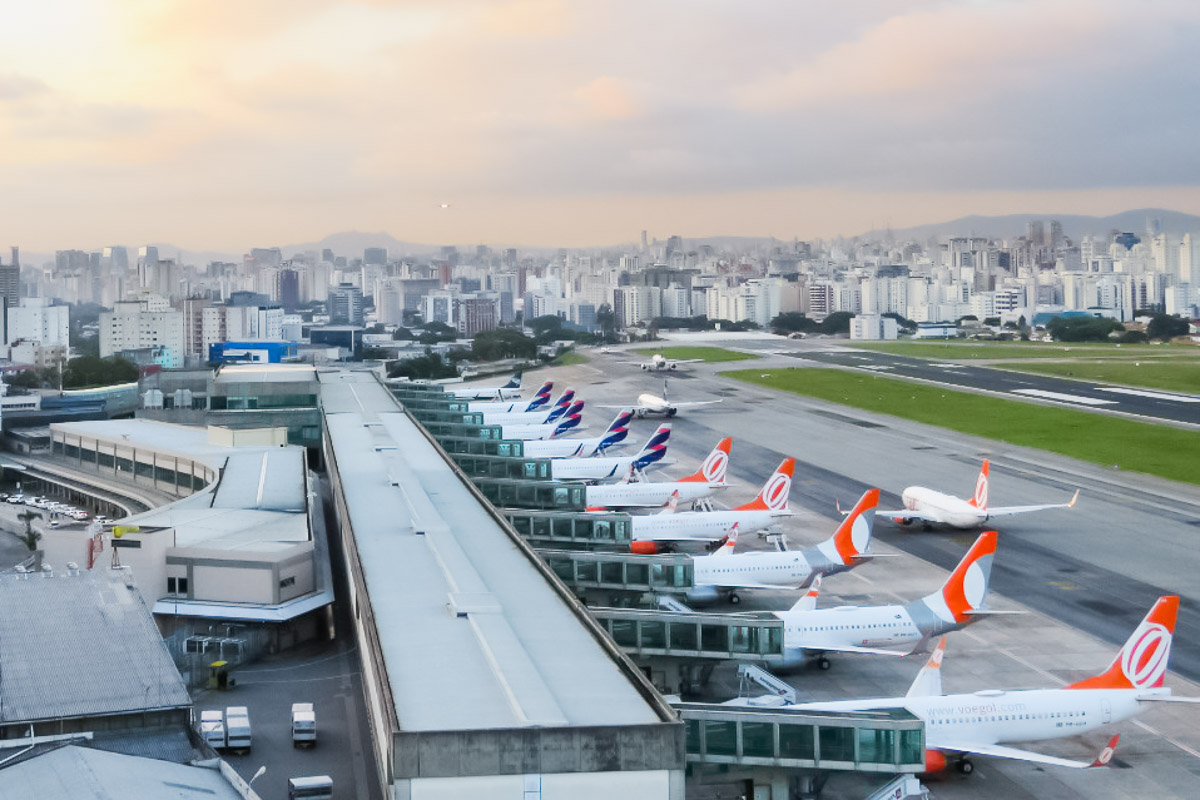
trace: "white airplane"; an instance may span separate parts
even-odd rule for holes
[[[662,460],[667,452],[668,442],[671,432],[671,424],[665,423],[659,426],[655,432],[637,454],[630,456],[612,457],[568,458],[554,459],[550,461],[551,477],[556,480],[575,480],[598,481],[625,475],[632,470],[641,471]]]
[[[640,554],[652,554],[673,549],[676,544],[686,542],[709,544],[724,538],[736,522],[743,532],[760,530],[773,524],[780,516],[791,516],[788,501],[795,463],[794,458],[785,458],[753,501],[729,510],[672,513],[670,509],[665,513],[632,517],[632,534],[631,551]]]
[[[939,590],[911,603],[880,606],[847,606],[825,609],[816,609],[817,589],[812,590],[787,611],[774,613],[784,622],[784,664],[789,667],[804,664],[807,654],[815,654],[822,669],[828,669],[830,665],[824,654],[831,652],[879,655],[904,656],[921,649],[932,638],[960,629],[982,617],[999,613],[984,608],[997,540],[996,531],[987,531],[980,536]],[[912,645],[905,650],[887,649]]]
[[[694,474],[672,482],[624,482],[586,487],[586,503],[589,510],[604,510],[616,508],[659,507],[669,502],[688,502],[712,495],[716,491],[727,487],[725,479],[732,442],[731,437],[726,437],[717,444]]]
[[[576,392],[573,388],[567,388],[550,407],[543,407],[530,411],[505,412],[501,411],[482,411],[485,425],[502,424],[538,424],[555,422],[565,414],[574,401]]]
[[[1110,759],[1118,737],[1092,762],[1070,760],[1012,747],[1007,744],[1078,735],[1138,715],[1154,702],[1200,703],[1200,698],[1174,696],[1164,683],[1179,606],[1178,596],[1161,596],[1104,673],[1071,684],[1064,688],[1008,691],[994,689],[962,694],[942,695],[941,667],[945,644],[942,639],[904,697],[808,703],[786,706],[790,709],[820,711],[871,711],[904,708],[925,722],[927,771],[941,771],[952,759],[961,773],[974,771],[968,755],[980,755],[1074,768],[1101,766]]]
[[[651,393],[643,393],[638,396],[633,407],[638,418],[644,418],[651,415],[661,415],[668,418],[676,416],[681,408],[710,405],[722,402],[722,399],[707,401],[675,402],[669,400],[666,381],[664,379],[663,395],[660,397]],[[614,408],[620,406],[600,406]]]
[[[912,486],[903,490],[902,499],[905,509],[877,512],[882,516],[892,518],[903,525],[908,525],[917,519],[923,521],[927,530],[937,522],[957,528],[967,529],[981,526],[991,518],[1035,511],[1062,508],[1074,508],[1079,496],[1078,489],[1068,503],[999,507],[988,507],[989,461],[984,459],[973,497],[966,500],[923,487]]]
[[[808,586],[815,578],[847,571],[872,558],[867,554],[873,529],[874,509],[878,502],[879,489],[871,489],[866,492],[842,522],[832,537],[816,545],[799,550],[735,552],[738,534],[736,526],[730,532],[724,545],[713,554],[693,556],[694,588],[687,593],[690,601],[710,601],[725,597],[734,605],[740,602],[739,589],[799,589]]]
[[[524,446],[524,456],[530,458],[564,458],[585,457],[605,453],[608,449],[623,446],[628,434],[628,425],[633,417],[632,409],[624,409],[619,413],[601,436],[579,439],[561,438],[527,441]]]
[[[585,404],[584,401],[576,401],[561,419],[553,423],[531,424],[503,424],[501,438],[508,440],[530,440],[549,439],[564,435],[568,432],[579,427],[581,422],[581,415]]]
[[[656,353],[647,361],[639,363],[640,368],[644,371],[659,371],[666,370],[671,371],[676,370],[678,365],[701,362],[704,359],[668,359],[660,353]]]
[[[517,372],[508,383],[500,387],[472,386],[460,388],[446,388],[445,393],[461,399],[497,400],[514,399],[520,399],[520,389],[521,375]]]
[[[473,401],[468,403],[468,411],[473,412],[491,412],[504,413],[508,412],[535,411],[547,405],[550,401],[550,396],[553,385],[553,381],[545,381],[529,402],[521,399],[514,401]]]

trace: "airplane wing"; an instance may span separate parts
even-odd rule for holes
[[[1035,511],[1063,508],[1074,508],[1079,496],[1079,491],[1077,490],[1071,500],[1066,503],[1019,506],[995,507],[987,507],[987,517],[1004,516]]]
[[[677,402],[669,401],[669,405],[674,408],[691,407],[709,405],[723,402],[723,399],[717,399],[719,400],[705,401]]]
[[[1090,762],[1065,759],[1025,750],[994,744],[945,741],[941,739],[927,741],[927,746],[934,749],[957,753],[966,753],[1081,769],[1106,765],[1111,759],[1120,735],[1113,737],[1108,744],[1094,760]]]
[[[810,646],[801,643],[799,648],[816,652],[843,652],[855,654],[874,655],[881,655],[897,657],[904,657],[911,654],[912,651],[903,651],[847,645],[830,645]]]

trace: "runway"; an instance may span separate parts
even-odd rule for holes
[[[797,514],[782,527],[793,547],[814,543],[830,535],[839,521],[835,500],[847,507],[870,486],[882,489],[881,506],[900,509],[899,493],[913,483],[962,496],[971,494],[982,457],[991,458],[991,501],[1002,505],[1065,502],[1076,488],[1083,490],[1077,508],[998,519],[1000,541],[990,589],[997,606],[1015,600],[1033,612],[1023,617],[987,621],[950,638],[956,657],[972,665],[974,680],[951,690],[1053,686],[1103,669],[1160,594],[1179,593],[1182,599],[1170,667],[1177,676],[1200,681],[1200,494],[1195,487],[1135,474],[1117,473],[1070,459],[744,384],[715,376],[720,369],[778,366],[792,360],[782,352],[758,362],[696,366],[671,379],[671,398],[680,401],[722,398],[721,404],[685,412],[674,420],[668,458],[675,462],[651,477],[664,480],[690,473],[721,436],[734,436],[730,488],[719,497],[729,507],[750,500],[785,455],[798,458],[790,501]],[[1146,743],[1118,755],[1142,775],[1113,780],[1082,778],[1074,771],[1050,771],[1020,763],[977,759],[979,781],[934,785],[936,797],[1121,797],[1131,790],[1158,796],[1188,796],[1184,788],[1200,769],[1200,709],[1176,706],[1115,727],[1127,737],[1144,734]],[[938,585],[932,575],[953,567],[979,532],[907,528],[879,519],[874,530],[879,547],[917,557],[883,559],[826,583],[829,601],[873,604],[918,597]],[[918,666],[905,659],[842,660],[834,669],[835,677],[808,671],[796,684],[817,698],[903,694]],[[590,404],[630,402],[641,391],[661,392],[662,376],[609,362],[604,355],[593,355],[591,364],[551,371],[546,377],[569,381]],[[741,608],[786,608],[793,599],[786,593],[759,593]],[[736,691],[736,681],[716,678],[713,698]],[[639,422],[630,435],[636,442],[649,434],[652,421]],[[594,411],[584,421],[595,429],[602,415]],[[1181,693],[1200,694],[1200,688],[1188,683]],[[1066,741],[1033,747],[1048,752]],[[1154,730],[1153,736],[1141,728],[1143,718]],[[1074,757],[1086,748],[1074,742]],[[750,536],[750,547],[766,546]]]

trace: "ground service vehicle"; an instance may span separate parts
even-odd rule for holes
[[[288,800],[333,800],[333,782],[329,776],[309,776],[303,777],[290,778],[288,782]]]
[[[252,734],[250,721],[247,708],[243,706],[235,706],[226,708],[225,721],[226,726],[227,748],[243,754],[250,751],[252,744]]]
[[[216,750],[226,748],[226,733],[223,718],[223,713],[219,710],[201,711],[201,718],[200,729],[202,737],[209,746]]]
[[[316,742],[316,728],[314,707],[312,703],[293,703],[291,712],[292,718],[292,738],[294,747],[304,746],[309,747],[314,746]]]

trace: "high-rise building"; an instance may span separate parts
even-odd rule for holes
[[[22,298],[19,307],[9,309],[6,322],[7,342],[11,344],[19,340],[38,343],[44,347],[69,347],[69,305],[49,306],[44,298]]]
[[[363,260],[363,265],[373,265],[386,266],[388,259],[388,252],[387,248],[365,248]]]
[[[499,318],[499,299],[496,293],[479,293],[471,295],[463,295],[458,298],[456,313],[456,326],[461,336],[465,338],[472,338],[480,332],[494,329],[498,326]]]
[[[331,324],[363,325],[364,319],[363,294],[361,289],[349,283],[341,283],[330,290],[328,298],[328,309]]]
[[[288,313],[294,312],[300,302],[300,276],[298,271],[294,269],[280,269],[276,276],[277,286],[276,295],[281,306]]]
[[[20,291],[20,267],[15,265],[0,266],[0,296],[7,308],[13,309],[18,306]]]
[[[113,312],[103,312],[100,316],[100,357],[108,357],[126,350],[152,350],[154,362],[168,368],[182,367],[186,347],[182,312],[170,310],[169,305],[163,297],[147,296],[136,300],[115,302]]]

